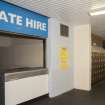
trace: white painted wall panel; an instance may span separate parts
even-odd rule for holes
[[[50,20],[49,18],[49,36],[47,42],[47,58],[48,56],[47,61],[49,62],[47,62],[49,73],[49,91],[50,97],[54,97],[60,95],[73,89],[73,66],[72,62],[73,64],[72,52],[73,54],[72,49],[72,29],[70,26],[70,30],[69,37],[64,37],[60,36],[60,21],[56,20],[58,19],[51,18]],[[69,68],[67,69],[62,69],[59,67],[60,61],[59,56],[60,52],[60,48],[67,48],[69,53],[69,59],[68,57],[69,61],[68,61],[69,63]],[[67,25],[69,26],[68,23]],[[66,24],[65,22],[64,24]]]
[[[86,25],[82,25],[76,26],[74,28],[74,40],[73,38],[74,42],[74,86],[76,89],[89,90],[91,89],[91,28],[90,24],[84,24]]]

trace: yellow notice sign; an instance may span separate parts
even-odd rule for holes
[[[59,54],[60,60],[60,68],[63,69],[64,69],[64,70],[69,68],[69,53],[67,48],[61,48],[60,51],[60,56]]]

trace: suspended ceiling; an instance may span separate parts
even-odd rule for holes
[[[100,16],[95,16],[91,17],[92,31],[93,34],[98,35],[105,38],[105,15],[98,15]],[[105,9],[105,0],[92,0],[92,5],[91,9],[94,10],[101,9]]]
[[[72,23],[76,23],[78,24],[82,23],[86,23],[88,19],[88,12],[90,8],[90,4],[91,4],[89,0],[4,0],[10,2],[23,7],[39,13],[43,14],[47,16],[56,18],[60,20],[68,23],[68,22]]]
[[[96,9],[103,8],[105,7],[105,0],[4,0],[10,2],[17,5],[28,9],[36,12],[40,13],[49,17],[53,17],[58,19],[64,22],[72,24],[84,24],[89,22],[90,17],[88,13],[92,10]],[[103,16],[97,16],[91,17],[92,29],[92,33],[102,36],[104,36],[105,34],[105,15],[101,15]]]

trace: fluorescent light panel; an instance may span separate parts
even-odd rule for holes
[[[102,10],[102,8],[105,8],[105,4],[101,5],[95,6],[92,6],[91,10],[95,10],[100,9]]]
[[[94,16],[101,15],[105,14],[105,10],[98,10],[100,11],[95,11],[90,13],[91,16]]]

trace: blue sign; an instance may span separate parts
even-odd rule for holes
[[[48,17],[44,16],[34,12],[28,10],[17,6],[11,4],[3,1],[0,1],[0,29],[1,31],[5,31],[17,33],[23,34],[29,36],[29,35],[32,36],[36,36],[40,37],[45,38],[48,36]]]

